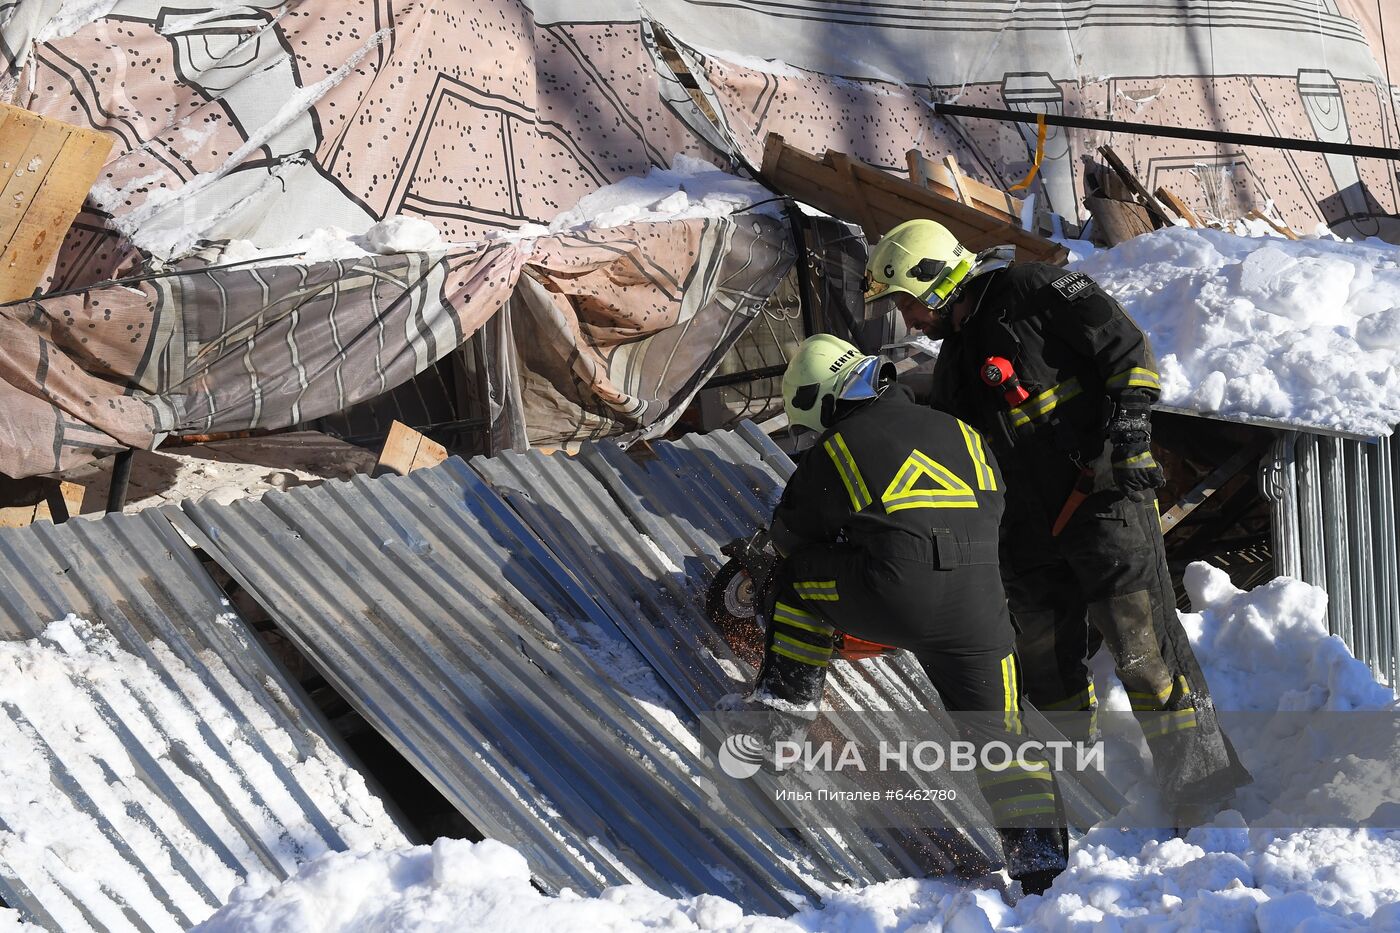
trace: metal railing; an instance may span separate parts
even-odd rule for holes
[[[1271,505],[1275,572],[1309,582],[1327,590],[1329,627],[1385,684],[1396,685],[1400,671],[1400,559],[1397,555],[1397,448],[1389,436],[1366,442],[1292,431],[1279,431],[1268,456],[1260,462],[1259,490]]]

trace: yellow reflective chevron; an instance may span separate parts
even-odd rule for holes
[[[978,508],[975,492],[966,481],[920,451],[913,450],[882,495],[882,502],[887,512],[913,508]],[[916,485],[926,475],[937,488],[920,488]]]
[[[989,463],[982,438],[975,430],[959,420],[958,424],[963,436],[976,473],[977,489],[985,491],[993,491],[997,489],[994,471]]]
[[[1134,367],[1123,372],[1116,374],[1108,379],[1106,384],[1109,389],[1120,389],[1132,387],[1140,387],[1156,389],[1160,389],[1160,377],[1156,372],[1142,367]]]
[[[1060,404],[1081,394],[1082,388],[1077,378],[1073,378],[1042,392],[1010,410],[1013,425],[1018,428],[1030,424],[1033,420],[1046,416]]]
[[[851,501],[852,507],[857,513],[870,506],[872,499],[865,482],[842,436],[837,431],[823,445],[833,462]]]

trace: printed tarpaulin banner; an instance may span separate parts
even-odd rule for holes
[[[805,5],[762,0],[493,0],[472,4],[260,0],[228,6],[179,0],[0,0],[0,100],[112,134],[116,146],[44,286],[52,296],[3,308],[0,468],[12,475],[61,468],[114,446],[153,444],[163,433],[282,426],[413,376],[490,321],[499,338],[495,435],[517,445],[661,430],[792,262],[784,226],[772,219],[711,217],[704,233],[616,228],[594,237],[664,268],[639,287],[597,265],[611,246],[551,244],[546,225],[592,192],[686,155],[738,170],[758,164],[769,131],[810,152],[837,149],[901,174],[907,149],[955,157],[971,176],[1004,189],[1024,177],[1038,146],[1034,125],[936,116],[929,101],[1387,146],[1399,139],[1389,59],[1397,13],[1351,0],[1256,0],[1184,5],[1174,1],[867,4],[840,0]],[[1108,142],[1149,188],[1168,187],[1202,215],[1226,220],[1262,208],[1305,233],[1321,222],[1344,234],[1398,238],[1394,168],[1387,160],[1050,127],[1030,195],[1072,222],[1083,217],[1084,159]],[[268,252],[329,227],[354,237],[399,214],[431,219],[448,245],[438,253],[196,271],[209,242]],[[598,272],[548,270],[566,253]],[[569,290],[602,279],[595,295]]]
[[[0,306],[0,374],[9,388],[0,417],[0,470],[14,477],[63,470],[120,447],[150,448],[165,435],[284,427],[340,411],[408,380],[451,351],[500,309],[521,285],[539,313],[527,321],[515,313],[522,353],[536,365],[528,380],[534,400],[499,407],[492,430],[515,443],[572,444],[589,434],[663,431],[775,288],[794,259],[783,226],[771,217],[698,219],[559,235],[441,254],[413,253],[306,264],[257,264],[191,269]],[[520,391],[496,380],[496,394]]]

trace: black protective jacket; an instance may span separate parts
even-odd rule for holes
[[[841,420],[805,452],[774,513],[774,522],[803,541],[826,543],[843,541],[872,552],[946,566],[970,563],[994,563],[1005,485],[994,459],[989,455],[981,437],[954,418],[916,403],[910,389],[895,384],[876,400]]]
[[[1008,478],[1007,517],[1009,523],[1031,520],[1053,523],[1083,466],[1093,470],[1095,491],[1112,487],[1111,454],[1105,428],[1115,405],[1126,400],[1152,404],[1161,394],[1156,362],[1147,339],[1119,304],[1087,276],[1045,263],[1016,263],[973,280],[968,292],[975,309],[959,331],[944,340],[935,368],[931,404],[974,426],[986,438]],[[1000,389],[985,386],[979,373],[988,357],[1009,359],[1030,399],[1012,408]]]

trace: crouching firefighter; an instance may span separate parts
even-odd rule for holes
[[[997,544],[1005,484],[979,433],[955,418],[916,403],[910,390],[893,382],[894,368],[880,357],[862,355],[854,346],[831,335],[816,335],[801,343],[781,382],[789,423],[821,432],[819,440],[802,457],[775,510],[771,530],[774,545],[784,558],[770,577],[760,604],[768,606],[765,652],[753,695],[806,707],[820,700],[836,631],[913,652],[948,710],[955,713],[963,739],[977,745],[999,740],[1021,748],[1020,671],[998,565]],[[1043,757],[1012,757],[1003,769],[977,771],[978,782],[996,818],[1010,875],[1029,893],[1041,893],[1066,866],[1067,840],[1055,777]]]
[[[1209,690],[1175,610],[1155,494],[1165,479],[1151,452],[1151,408],[1161,392],[1156,364],[1146,337],[1116,301],[1085,275],[1043,263],[1013,263],[1009,246],[974,254],[934,221],[914,220],[893,228],[873,249],[868,262],[865,301],[878,314],[889,297],[910,329],[943,341],[933,374],[930,402],[981,431],[1007,475],[1001,562],[1029,698],[1042,712],[1075,711],[1069,737],[1091,738],[1096,701],[1086,659],[1106,643],[1147,740],[1164,801],[1178,819],[1188,822],[1250,780],[1218,724]]]

